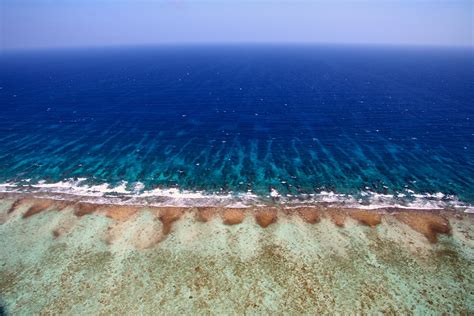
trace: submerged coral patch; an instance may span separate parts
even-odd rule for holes
[[[328,212],[331,220],[336,226],[340,227],[344,227],[345,223],[346,215],[344,211],[337,209],[336,209]]]
[[[350,210],[349,212],[348,210],[348,215],[352,218],[365,225],[372,227],[374,227],[380,224],[382,219],[382,215],[379,211],[375,210]]]
[[[255,216],[257,222],[261,227],[265,228],[272,224],[276,222],[278,217],[276,209],[268,207],[269,208],[266,208],[260,209],[256,211]]]
[[[102,208],[105,212],[106,216],[113,219],[117,221],[125,221],[127,220],[139,211],[139,207],[135,206],[119,205],[108,205]]]
[[[245,216],[245,209],[231,208],[226,208],[228,209],[224,209],[222,213],[223,223],[227,225],[232,225],[239,224],[244,220]]]
[[[28,202],[33,204],[28,208],[28,210],[23,214],[23,218],[27,218],[43,211],[50,210],[60,211],[66,207],[67,207],[68,203],[65,201],[61,201],[46,199],[35,199]]]
[[[163,207],[158,210],[158,217],[161,222],[162,222],[163,226],[163,234],[166,235],[170,233],[172,227],[172,223],[178,220],[183,214],[186,210],[186,208],[176,207]]]
[[[10,208],[9,208],[7,213],[10,214],[14,212],[19,206],[21,206],[24,201],[24,199],[22,198],[18,199],[17,199],[11,204]]]
[[[444,216],[440,214],[416,211],[405,211],[394,215],[398,220],[406,224],[415,230],[422,234],[432,243],[437,243],[437,234],[450,234],[451,230],[451,227],[448,220]]]
[[[23,218],[27,218],[34,215],[46,210],[52,206],[54,202],[51,200],[41,200],[37,201],[32,201],[32,203],[33,203],[23,215]]]
[[[93,213],[97,210],[98,205],[90,203],[79,202],[81,203],[77,203],[74,207],[74,215],[78,216],[79,217]]]
[[[215,214],[215,213],[219,211],[219,209],[215,207],[198,207],[196,213],[197,220],[201,222],[207,222],[211,220],[211,219]]]
[[[318,223],[320,220],[320,213],[317,208],[311,207],[302,207],[295,209],[295,210],[304,221],[308,223],[313,224]]]

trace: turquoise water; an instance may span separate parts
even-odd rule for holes
[[[173,189],[206,194],[250,194],[263,197],[306,198],[327,192],[363,200],[368,196],[380,196],[401,201],[412,201],[420,197],[444,201],[474,202],[474,78],[472,50],[430,48],[282,46],[169,46],[165,47],[14,52],[1,55],[0,126],[0,182],[12,186],[2,186],[4,190],[52,189],[47,185],[64,181],[55,187],[106,185],[119,188],[113,193]]]

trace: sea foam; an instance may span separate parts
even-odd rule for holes
[[[383,194],[370,191],[361,191],[354,195],[344,194],[328,191],[321,191],[310,194],[290,195],[283,195],[271,187],[269,194],[264,196],[258,195],[250,191],[246,192],[212,192],[183,190],[179,188],[156,188],[149,190],[145,190],[145,185],[139,181],[130,185],[125,180],[114,186],[108,183],[92,184],[86,178],[66,179],[52,184],[45,181],[39,181],[34,184],[24,182],[20,183],[7,182],[0,185],[0,193],[28,193],[51,197],[58,199],[66,199],[70,198],[98,203],[151,205],[156,206],[208,206],[247,207],[272,204],[281,204],[286,206],[299,205],[321,204],[353,208],[367,209],[392,208],[421,209],[436,209],[455,208],[467,212],[474,212],[474,206],[460,201],[456,196],[445,194],[441,192],[431,193],[416,193],[411,190],[407,190],[393,194]]]

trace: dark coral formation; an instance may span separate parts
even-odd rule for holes
[[[196,216],[198,221],[203,222],[207,222],[211,220],[211,219],[215,214],[215,213],[219,211],[219,209],[214,207],[198,207],[197,209]]]
[[[44,199],[36,199],[31,202],[33,203],[23,215],[23,219],[34,215],[46,210],[51,210],[60,211],[64,209],[64,208],[68,206],[68,202],[67,201],[63,201]]]
[[[337,226],[342,228],[345,224],[346,214],[344,211],[337,209],[329,211],[328,212],[332,222]]]
[[[380,224],[382,220],[382,214],[385,212],[382,210],[369,210],[355,209],[333,208],[328,208],[324,212],[331,220],[335,225],[341,228],[345,226],[345,222],[347,218],[351,218],[362,224],[367,226],[374,227]]]
[[[132,217],[134,215],[139,211],[139,207],[135,206],[119,205],[108,205],[102,208],[102,209],[105,213],[106,216],[117,221],[125,221]]]
[[[40,213],[44,211],[49,210],[59,211],[63,209],[68,206],[71,202],[61,200],[57,200],[45,198],[37,198],[33,197],[29,198],[20,198],[15,200],[8,209],[7,214],[11,214],[21,207],[25,207],[27,208],[26,212],[22,215],[23,218],[27,218]]]
[[[75,215],[79,217],[81,217],[85,215],[91,214],[95,212],[97,208],[97,205],[89,203],[80,202],[75,205],[74,214]]]
[[[14,212],[22,203],[25,200],[23,199],[18,199],[14,201],[10,207],[7,213],[9,214]]]
[[[257,222],[261,227],[265,228],[274,223],[277,221],[277,210],[273,208],[264,208],[256,211],[255,216]]]
[[[33,203],[23,215],[23,218],[27,218],[43,211],[50,208],[54,205],[54,201],[52,200],[39,200],[37,201],[32,201]]]
[[[374,227],[380,224],[382,219],[382,216],[378,211],[374,210],[352,210],[348,212],[348,213],[350,217],[356,220],[362,224],[367,226]]]
[[[301,207],[301,208],[294,209],[302,219],[306,222],[311,224],[315,224],[319,222],[320,222],[320,213],[317,208],[311,207]]]
[[[448,220],[443,215],[432,212],[410,211],[405,211],[394,215],[398,220],[406,224],[415,230],[422,234],[432,243],[436,243],[438,234],[451,234],[451,227]]]
[[[245,211],[244,209],[232,208],[228,208],[222,211],[223,224],[230,225],[240,224],[243,220],[245,217]]]
[[[172,223],[178,220],[184,213],[186,209],[185,208],[177,207],[163,207],[158,210],[159,215],[158,216],[159,220],[162,222],[163,226],[163,234],[166,235],[170,233],[172,227]]]

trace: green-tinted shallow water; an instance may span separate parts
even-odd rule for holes
[[[390,217],[384,217],[382,224],[373,229],[348,220],[345,228],[338,228],[326,218],[314,225],[304,223],[300,218],[280,216],[277,223],[263,229],[248,216],[241,225],[225,226],[218,217],[206,223],[197,222],[190,213],[174,223],[172,233],[158,243],[161,224],[146,208],[126,222],[116,222],[101,215],[74,216],[69,208],[61,212],[43,212],[26,219],[21,216],[27,209],[20,209],[11,214],[6,213],[12,201],[2,200],[0,210],[0,289],[2,304],[6,314],[58,313],[77,314],[241,314],[282,313],[293,314],[377,312],[412,314],[452,313],[474,313],[474,250],[472,217],[451,218],[452,236],[441,236],[437,244],[431,244],[420,234]],[[54,238],[53,231],[59,232]]]

